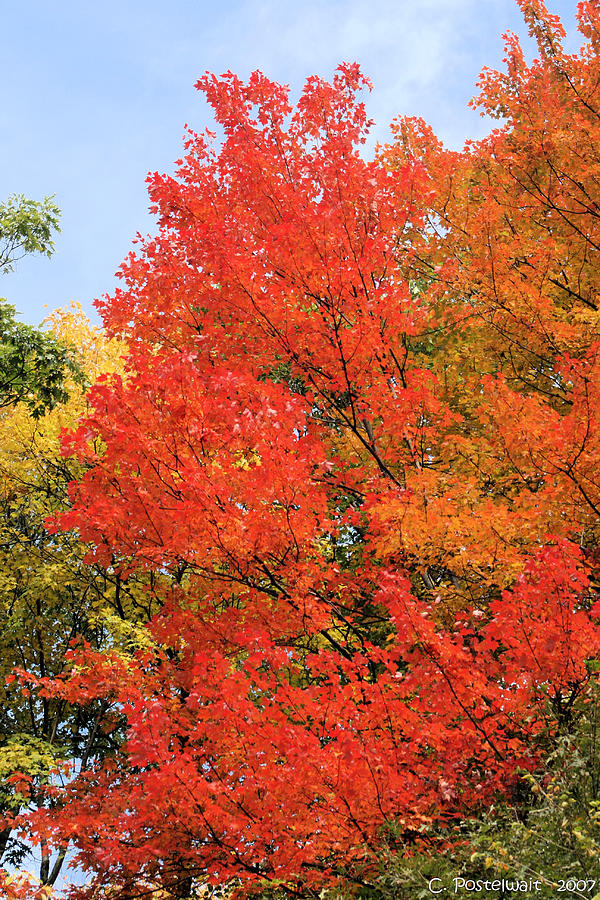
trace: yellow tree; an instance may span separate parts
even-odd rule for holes
[[[85,711],[25,690],[10,676],[15,667],[44,677],[59,675],[65,668],[71,643],[83,639],[98,648],[108,643],[126,645],[141,638],[134,624],[146,620],[152,613],[152,593],[115,571],[85,562],[86,548],[75,532],[49,533],[44,522],[67,505],[67,484],[78,475],[77,464],[61,456],[61,431],[73,427],[86,409],[85,389],[73,379],[67,386],[68,400],[35,418],[26,402],[11,405],[0,412],[0,805],[6,817],[0,836],[0,852],[4,863],[13,866],[21,863],[28,848],[16,839],[11,828],[11,815],[39,800],[38,787],[52,777],[51,773],[65,758],[84,766],[90,757],[110,751],[116,740],[110,733],[109,703],[96,704]],[[116,341],[107,341],[100,329],[93,327],[76,305],[49,318],[52,338],[77,349],[81,367],[91,383],[101,374],[119,369],[122,349]],[[64,851],[52,858],[46,847],[41,847],[40,883],[54,884],[63,864]]]

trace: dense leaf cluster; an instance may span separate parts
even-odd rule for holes
[[[52,670],[28,662],[22,680],[38,707],[69,710],[60,727],[85,714],[107,738],[88,753],[73,745],[83,764],[61,785],[39,776],[41,746],[25,742],[38,811],[18,819],[45,848],[74,846],[91,880],[73,898],[197,898],[211,896],[412,898],[427,895],[429,879],[536,879],[547,896],[562,877],[580,895],[597,874],[599,779],[597,744],[600,494],[600,334],[598,330],[600,9],[594,1],[578,5],[584,44],[578,55],[564,52],[562,26],[540,0],[519,0],[540,57],[528,65],[515,36],[507,35],[506,72],[483,72],[479,105],[504,122],[485,139],[458,153],[446,151],[422,120],[395,122],[393,142],[369,162],[360,153],[370,126],[359,93],[369,85],[357,65],[340,65],[331,83],[312,77],[294,108],[285,89],[257,72],[245,83],[230,73],[198,81],[225,137],[189,133],[175,176],[152,174],[148,186],[159,229],[122,264],[122,288],[99,304],[108,337],[123,342],[123,363],[93,383],[84,413],[62,443],[76,481],[46,519],[49,546],[77,538],[77,582],[99,572],[106,590],[93,601],[103,635],[78,625],[79,641]],[[14,771],[7,782],[22,805],[26,779]]]

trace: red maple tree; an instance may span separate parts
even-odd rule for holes
[[[78,649],[70,677],[43,688],[80,703],[91,697],[109,698],[126,724],[122,753],[77,778],[65,791],[62,806],[37,816],[36,829],[56,842],[74,841],[95,882],[74,895],[137,897],[154,887],[171,897],[189,896],[196,884],[282,885],[304,897],[330,881],[367,882],[387,823],[417,844],[423,824],[451,822],[513,792],[522,772],[535,769],[553,734],[586,690],[599,644],[592,583],[598,524],[597,226],[599,23],[595,3],[580,3],[581,27],[589,42],[577,57],[562,51],[560,25],[539,2],[521,2],[540,49],[540,60],[527,68],[515,38],[508,38],[508,74],[484,73],[482,103],[507,121],[487,139],[458,154],[445,151],[421,122],[399,121],[396,142],[369,163],[359,153],[369,125],[358,92],[369,85],[356,65],[341,65],[331,84],[311,77],[294,109],[285,89],[255,72],[246,84],[230,73],[198,81],[225,135],[222,142],[190,132],[175,177],[152,175],[148,189],[161,228],[122,265],[122,288],[100,304],[106,330],[128,343],[127,374],[102,379],[90,390],[90,414],[64,446],[89,466],[59,527],[77,527],[98,560],[123,574],[140,569],[170,577],[145,647],[130,655]]]

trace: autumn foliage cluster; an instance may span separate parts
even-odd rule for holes
[[[505,72],[483,72],[477,104],[500,124],[487,138],[455,153],[445,150],[422,120],[396,120],[391,141],[368,162],[361,150],[370,126],[358,93],[370,85],[355,65],[341,65],[331,83],[311,77],[294,108],[285,89],[256,72],[246,84],[230,74],[199,79],[224,139],[189,132],[175,176],[152,175],[148,187],[160,228],[122,264],[122,288],[99,304],[107,334],[126,346],[122,372],[99,378],[88,393],[86,413],[63,440],[63,453],[79,465],[68,508],[47,523],[55,536],[75,529],[88,547],[88,564],[103,567],[119,588],[135,579],[151,613],[129,642],[77,643],[60,678],[29,680],[29,688],[64,704],[102,703],[101,730],[122,734],[120,745],[57,788],[29,825],[55,847],[74,845],[94,884],[74,890],[77,897],[192,897],[208,884],[316,896],[325,885],[368,886],[386,833],[414,853],[431,824],[451,835],[453,824],[503,798],[510,804],[591,695],[600,645],[598,594],[600,487],[600,278],[600,7],[590,0],[579,4],[579,25],[586,42],[575,56],[563,51],[563,28],[539,0],[519,0],[540,56],[529,66],[515,37],[508,35]]]

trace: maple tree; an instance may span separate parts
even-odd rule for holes
[[[159,579],[160,611],[151,617],[144,647],[74,648],[72,671],[59,679],[28,678],[40,696],[78,704],[110,700],[124,717],[125,741],[119,752],[72,779],[54,808],[39,810],[33,825],[46,842],[77,844],[80,864],[95,876],[75,897],[197,896],[204,884],[316,897],[324,886],[366,890],[373,885],[385,828],[408,853],[424,849],[433,825],[450,840],[450,826],[520,792],[591,697],[600,637],[597,624],[598,435],[597,232],[599,11],[591,1],[580,4],[580,28],[588,42],[576,56],[563,52],[561,25],[538,0],[520,3],[541,57],[528,67],[515,37],[507,36],[507,73],[484,72],[480,104],[506,121],[485,140],[448,153],[420,120],[398,120],[395,141],[369,162],[358,153],[370,125],[357,93],[369,85],[356,65],[341,65],[331,83],[311,77],[294,109],[284,88],[255,72],[245,84],[231,73],[199,79],[225,139],[189,132],[176,175],[148,179],[160,231],[129,256],[122,268],[123,287],[99,304],[107,333],[127,344],[123,372],[99,378],[88,395],[89,410],[63,447],[85,470],[71,488],[71,509],[53,518],[52,531],[77,528],[95,563],[132,577]]]
[[[476,101],[489,115],[507,120],[505,125],[461,154],[445,152],[420,120],[404,120],[396,124],[397,142],[385,153],[389,165],[399,165],[407,154],[421,157],[435,186],[435,202],[421,206],[429,221],[427,253],[421,254],[413,274],[432,284],[429,295],[462,307],[465,318],[459,337],[437,359],[438,370],[464,419],[457,433],[451,476],[460,468],[468,487],[455,500],[453,526],[441,539],[440,555],[454,560],[477,583],[492,559],[495,579],[502,563],[509,582],[521,567],[521,555],[550,533],[567,535],[592,551],[597,542],[598,503],[594,461],[597,454],[597,278],[595,265],[597,217],[593,202],[598,162],[594,141],[594,79],[597,68],[597,11],[593,3],[580,7],[580,28],[589,41],[577,55],[567,55],[562,48],[563,28],[541,3],[520,4],[539,47],[540,59],[527,68],[517,38],[507,35],[507,73],[484,72],[481,81],[482,94]],[[448,492],[442,488],[440,499],[447,508]],[[457,542],[467,550],[457,561]]]

